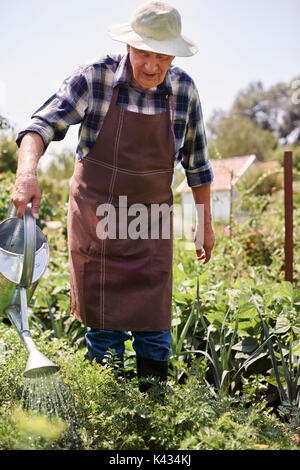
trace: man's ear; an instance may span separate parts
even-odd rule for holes
[[[130,51],[130,45],[127,44],[126,46],[128,54]]]

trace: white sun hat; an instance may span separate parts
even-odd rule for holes
[[[126,43],[136,48],[173,56],[186,57],[194,55],[198,52],[198,47],[192,40],[181,34],[181,18],[178,10],[167,3],[159,1],[150,1],[140,6],[134,13],[131,19],[130,23],[111,25],[108,32],[112,39]]]

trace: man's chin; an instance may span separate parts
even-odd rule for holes
[[[146,89],[152,88],[158,85],[159,84],[159,80],[155,77],[156,78],[148,77],[142,77],[140,81],[140,87]]]

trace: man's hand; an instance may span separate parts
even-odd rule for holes
[[[21,142],[15,184],[12,192],[11,199],[16,208],[18,218],[22,219],[27,205],[31,202],[32,206],[31,209],[32,215],[36,218],[38,218],[39,208],[41,197],[41,190],[38,182],[37,171],[38,162],[44,151],[44,144],[41,136],[35,132],[29,132],[24,135]]]
[[[193,187],[192,188],[193,195],[196,207],[197,221],[196,229],[194,238],[197,256],[197,259],[203,261],[205,265],[209,260],[211,258],[211,254],[215,241],[214,231],[213,230],[211,221],[210,196],[210,185],[208,184],[203,186]]]
[[[23,220],[23,216],[28,203],[32,203],[31,211],[33,216],[37,219],[38,218],[40,201],[41,201],[41,193],[39,184],[37,176],[33,174],[24,174],[20,173],[16,178],[15,184],[12,192],[11,199],[17,210],[17,217]]]
[[[197,226],[195,233],[195,242],[196,248],[197,260],[203,261],[203,264],[205,264],[209,261],[211,257],[211,253],[215,243],[215,238],[213,229],[211,223],[206,223],[203,228]],[[202,238],[202,246],[200,246],[201,242]]]

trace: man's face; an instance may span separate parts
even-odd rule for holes
[[[174,58],[173,56],[137,49],[131,46],[127,45],[127,51],[129,52],[129,56],[132,73],[133,84],[144,89],[150,89],[162,83],[164,79],[168,69]]]

